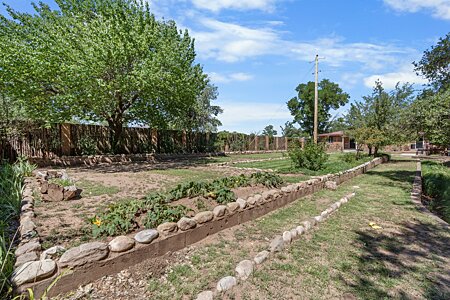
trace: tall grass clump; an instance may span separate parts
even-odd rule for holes
[[[30,164],[26,159],[20,158],[16,163],[10,164],[5,162],[0,164],[0,299],[8,299],[11,295],[12,288],[9,279],[13,270],[15,258],[11,250],[11,246],[15,238],[14,230],[14,221],[18,220],[21,206],[23,183],[23,178],[31,175],[36,166]]]
[[[443,218],[446,222],[450,222],[450,168],[444,164],[435,162],[426,161],[422,163],[422,167],[423,185],[425,195],[429,196],[431,200],[429,204],[430,209],[435,212]]]

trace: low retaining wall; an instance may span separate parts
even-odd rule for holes
[[[28,288],[32,288],[38,298],[44,291],[60,274],[64,274],[55,283],[48,296],[55,295],[68,292],[103,276],[117,273],[123,269],[139,263],[144,260],[164,255],[169,252],[173,252],[195,243],[207,237],[224,229],[253,220],[296,200],[304,196],[309,195],[326,187],[330,188],[366,172],[387,160],[387,158],[376,158],[371,161],[343,172],[316,177],[307,181],[287,186],[277,190],[273,190],[266,194],[250,196],[247,200],[240,199],[227,206],[231,209],[225,209],[223,214],[217,213],[217,207],[212,212],[206,213],[211,216],[204,223],[197,221],[194,228],[190,229],[177,227],[177,223],[165,223],[158,226],[158,231],[154,230],[156,236],[147,245],[137,242],[132,245],[130,250],[120,253],[109,251],[108,245],[100,243],[94,244],[102,248],[101,256],[87,258],[83,265],[74,267],[67,272],[67,262],[63,263],[50,260],[33,262],[36,269],[41,270],[45,264],[49,271],[39,278],[28,279],[25,284],[20,284],[17,288],[18,292],[24,292]],[[170,227],[175,229],[168,232],[164,230]],[[94,243],[84,244],[87,249]]]

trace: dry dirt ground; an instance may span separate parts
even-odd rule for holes
[[[253,171],[222,167],[215,165],[208,165],[182,160],[171,160],[157,163],[131,163],[104,165],[89,167],[82,167],[66,169],[69,176],[77,186],[83,189],[80,199],[60,202],[52,202],[38,201],[35,210],[37,217],[37,230],[43,241],[44,249],[57,244],[69,247],[91,240],[91,226],[88,219],[105,210],[111,203],[130,198],[139,199],[151,192],[165,190],[172,187],[181,182],[197,180],[211,180],[228,176],[255,173]],[[267,190],[263,187],[256,186],[236,189],[234,191],[238,197],[244,197],[250,194]],[[181,199],[173,204],[182,204],[192,209],[196,212],[199,208],[195,199]],[[200,204],[200,209],[204,203],[203,211],[210,208],[215,204],[210,201]]]
[[[194,299],[199,291],[213,289],[221,277],[234,274],[234,267],[240,260],[252,258],[254,254],[266,248],[274,236],[316,214],[347,193],[356,190],[356,196],[328,220],[290,245],[288,249],[273,257],[254,272],[251,277],[220,299],[450,299],[450,231],[428,216],[418,211],[412,203],[409,196],[415,169],[415,161],[396,161],[379,167],[340,186],[337,191],[323,191],[301,199],[285,207],[254,221],[225,230],[183,250],[150,260],[124,270],[119,274],[104,277],[65,296],[60,299]],[[378,224],[382,228],[374,229],[369,226],[370,221]]]

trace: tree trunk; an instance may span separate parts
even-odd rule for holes
[[[118,154],[122,152],[122,139],[123,125],[121,121],[121,118],[113,118],[109,120],[108,119],[108,123],[110,131],[110,139],[111,149],[114,154]]]
[[[372,154],[372,146],[370,145],[368,145],[369,152],[369,156],[373,155]]]
[[[379,150],[377,146],[375,146],[374,149],[374,156],[377,156],[378,152],[378,150]]]

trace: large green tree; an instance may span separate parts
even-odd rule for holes
[[[314,104],[315,86],[314,82],[309,82],[305,84],[303,83],[298,85],[295,90],[297,91],[298,95],[286,102],[292,116],[294,117],[294,121],[298,123],[303,131],[312,136],[314,128]],[[327,79],[323,79],[318,85],[318,94],[319,98],[318,111],[318,128],[319,132],[325,132],[329,125],[331,116],[330,111],[332,109],[336,109],[346,104],[349,99],[349,95],[340,88],[338,84],[334,83]]]
[[[349,111],[346,117],[346,121],[350,129],[346,132],[353,137],[360,146],[367,145],[369,149],[369,154],[372,154],[373,148],[375,156],[379,149],[387,144],[398,143],[408,140],[409,136],[403,131],[400,125],[402,117],[402,112],[406,110],[414,99],[414,91],[412,85],[407,83],[402,85],[398,84],[390,93],[383,88],[382,81],[376,81],[371,94],[363,97],[362,101],[352,103]]]
[[[278,134],[277,130],[275,130],[273,125],[267,125],[264,129],[262,133],[263,135],[271,137],[276,136]]]
[[[21,104],[31,116],[49,121],[63,121],[76,119],[107,123],[111,130],[111,139],[113,147],[119,143],[124,125],[129,123],[164,124],[183,114],[195,104],[206,85],[207,80],[201,66],[195,63],[194,41],[186,31],[179,31],[174,21],[158,21],[150,11],[148,2],[135,0],[55,0],[59,9],[53,10],[44,3],[34,4],[35,14],[19,13],[8,7],[10,18],[0,16],[0,82],[15,99],[21,99]]]
[[[430,50],[425,50],[423,55],[420,61],[413,63],[415,67],[416,72],[420,75],[422,75],[429,80],[433,87],[437,90],[441,90],[450,88],[450,32],[444,37],[439,39],[438,43],[436,45],[432,46]]]
[[[445,148],[449,147],[450,143],[450,90],[448,90],[432,94],[426,94],[418,98],[404,112],[402,120],[403,128],[404,132],[407,132],[413,139],[418,138],[423,134],[425,138],[435,145]]]

